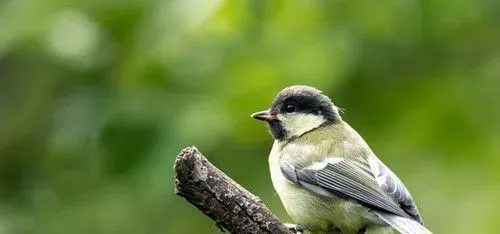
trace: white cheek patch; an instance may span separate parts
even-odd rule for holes
[[[277,118],[281,121],[284,128],[287,131],[288,137],[293,137],[300,136],[306,132],[318,127],[324,123],[325,119],[321,116],[316,115],[312,114],[296,113],[291,114],[277,114]]]

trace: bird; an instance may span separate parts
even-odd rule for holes
[[[285,88],[278,93],[269,109],[251,114],[252,118],[267,122],[268,129],[274,140],[268,159],[272,183],[287,213],[295,223],[286,225],[295,232],[356,234],[359,233],[388,233],[421,234],[432,233],[426,227],[412,196],[401,181],[374,153],[362,137],[340,117],[341,110],[321,91],[313,87],[302,85],[293,85]]]

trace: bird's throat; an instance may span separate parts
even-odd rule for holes
[[[270,132],[274,139],[279,140],[283,140],[286,136],[286,131],[283,126],[281,122],[277,120],[273,120],[268,122],[268,125]]]

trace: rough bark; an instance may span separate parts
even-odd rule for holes
[[[205,214],[215,221],[216,225],[223,231],[226,230],[232,233],[258,233],[289,234],[293,233],[278,220],[260,200],[257,196],[253,195],[214,166],[193,146],[186,148],[180,152],[176,159],[174,168],[175,174],[175,189],[176,194],[183,197]]]

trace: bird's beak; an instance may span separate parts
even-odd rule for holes
[[[258,112],[252,114],[251,117],[258,120],[268,121],[275,120],[276,118],[276,116],[272,114],[271,114],[269,110],[267,110]]]

